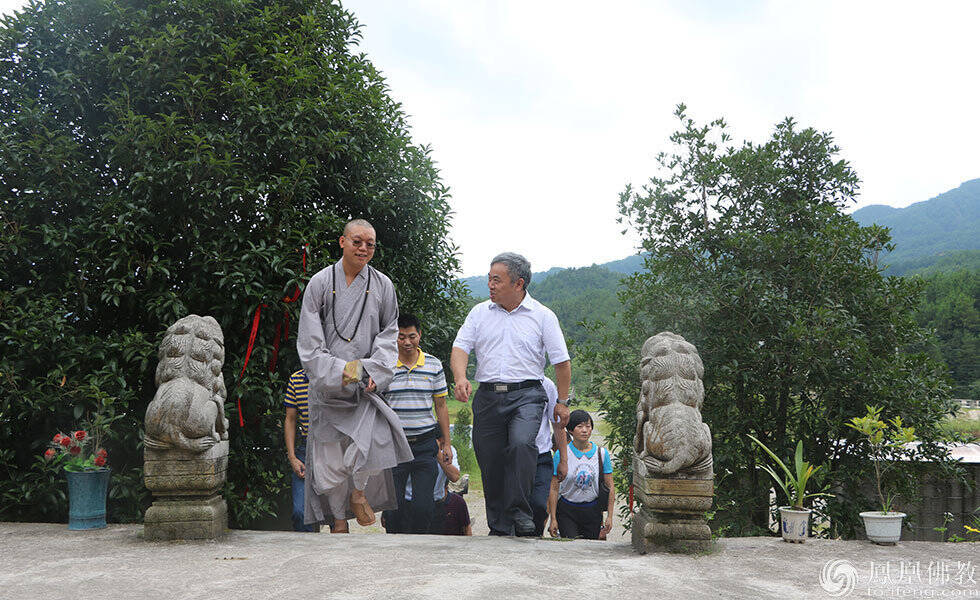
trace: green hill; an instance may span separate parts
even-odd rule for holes
[[[572,342],[583,342],[587,336],[587,331],[579,324],[584,320],[616,325],[611,317],[622,308],[617,296],[620,281],[625,271],[613,271],[605,265],[594,265],[589,267],[551,270],[541,274],[533,273],[529,293],[536,299],[542,302],[554,311],[560,322],[567,339]],[[642,260],[639,256],[615,261],[617,268],[624,269],[642,266]],[[472,304],[487,298],[486,288],[484,283],[472,296]]]
[[[925,279],[925,296],[917,314],[921,324],[936,331],[936,338],[930,350],[949,364],[955,393],[964,396],[980,394],[980,375],[976,361],[980,331],[980,284],[980,178],[931,199],[900,209],[877,205],[862,208],[851,216],[864,226],[874,223],[890,228],[896,249],[882,258],[888,266],[887,274],[897,276],[922,275]],[[643,269],[643,256],[635,255],[617,261],[581,268],[554,268],[533,274],[529,293],[556,312],[568,341],[575,343],[586,342],[590,333],[580,324],[583,320],[619,327],[614,315],[623,309],[617,296],[622,277]],[[486,276],[463,279],[470,290],[474,302],[487,297]]]
[[[631,274],[643,269],[643,256],[638,254],[614,261],[588,267],[574,268],[553,267],[547,271],[537,272],[532,272],[532,290],[536,288],[554,275],[570,271],[582,271],[590,269],[603,269],[620,275],[615,278],[614,284],[618,284],[619,277],[625,274]],[[488,297],[486,275],[479,275],[461,279],[472,297],[484,299]],[[582,279],[578,276],[572,276],[572,279],[578,281]],[[533,296],[538,297],[539,293],[535,291]],[[585,278],[591,280],[589,276]],[[565,284],[556,284],[562,286]]]
[[[487,282],[487,275],[478,275],[476,276],[468,277],[460,280],[466,287],[470,295],[475,298],[481,298],[485,299],[488,297]],[[566,270],[564,267],[554,267],[546,271],[538,272],[532,272],[531,280],[533,284],[539,283],[554,274]]]
[[[584,320],[591,322],[604,322],[610,326],[616,326],[616,322],[611,318],[623,308],[617,297],[617,293],[623,273],[613,271],[604,266],[595,265],[588,267],[568,269],[552,275],[538,284],[531,283],[530,294],[554,311],[560,322],[567,339],[572,342],[581,343],[588,337],[588,331],[580,324]]]
[[[980,178],[962,183],[959,187],[929,200],[916,203],[904,208],[874,205],[857,210],[851,216],[864,227],[873,223],[890,228],[895,250],[882,257],[889,266],[888,274],[901,275],[912,272],[921,272],[941,263],[945,266],[937,270],[976,266],[980,255]]]

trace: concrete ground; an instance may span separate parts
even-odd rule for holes
[[[0,523],[0,598],[200,599],[339,598],[491,598],[511,600],[522,598],[633,598],[637,599],[707,597],[738,598],[831,598],[820,583],[823,570],[827,587],[855,582],[847,597],[980,597],[980,553],[976,544],[905,542],[890,548],[859,541],[810,540],[804,545],[787,544],[776,538],[732,538],[721,540],[713,553],[700,556],[634,554],[626,541],[559,541],[480,536],[469,538],[426,536],[300,534],[288,532],[233,531],[217,542],[144,542],[141,525],[112,525],[102,530],[74,532],[60,524]]]
[[[474,536],[482,536],[490,533],[486,518],[486,508],[482,491],[471,489],[464,497],[470,514],[472,528]],[[353,518],[349,522],[349,527],[353,533],[385,533],[380,521],[381,512],[377,513],[378,520],[370,526],[362,527]],[[609,540],[626,540],[628,534],[617,511],[613,516],[613,528],[609,536]],[[547,521],[545,527],[545,533],[547,537]],[[618,505],[625,504],[621,500]]]

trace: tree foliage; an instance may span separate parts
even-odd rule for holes
[[[299,303],[283,302],[317,270],[340,257],[336,242],[344,222],[357,216],[373,222],[380,242],[374,263],[394,280],[402,308],[422,317],[431,351],[448,350],[462,307],[455,248],[448,242],[448,196],[426,148],[413,145],[401,106],[389,97],[384,78],[356,47],[359,37],[357,20],[335,2],[310,0],[54,1],[31,3],[0,28],[0,387],[0,501],[3,519],[65,519],[62,482],[36,459],[50,434],[91,410],[96,394],[109,394],[126,418],[116,424],[108,445],[114,471],[110,495],[110,519],[139,520],[148,498],[141,480],[142,457],[140,431],[146,406],[152,398],[156,348],[167,325],[190,313],[215,316],[224,330],[232,450],[227,491],[234,524],[245,525],[274,510],[277,496],[288,487],[281,432],[281,396],[290,371],[299,367],[293,338]],[[239,381],[253,315],[262,311],[251,362]],[[309,269],[304,272],[301,248],[308,243]],[[278,362],[272,367],[276,336],[280,339]],[[244,427],[239,427],[236,400],[240,398]]]
[[[953,387],[953,395],[957,398],[980,398],[980,271],[961,270],[947,273],[937,273],[924,279],[924,294],[922,303],[917,314],[918,324],[935,332],[934,356],[943,361],[949,366]]]
[[[622,331],[593,345],[578,363],[590,366],[593,389],[614,429],[611,442],[618,451],[627,486],[638,386],[638,350],[646,337],[667,329],[697,345],[705,365],[705,399],[703,415],[713,434],[718,520],[736,533],[756,531],[767,524],[770,482],[759,467],[766,459],[745,434],[752,434],[780,456],[790,456],[798,440],[806,440],[807,460],[824,468],[835,496],[826,507],[837,534],[852,535],[859,507],[870,506],[858,488],[870,466],[855,450],[855,435],[845,426],[847,419],[862,414],[867,403],[883,406],[886,417],[899,415],[920,434],[927,455],[939,457],[937,422],[952,410],[942,365],[919,351],[927,335],[913,320],[921,286],[915,281],[883,276],[875,262],[878,253],[890,247],[887,229],[860,226],[842,211],[856,195],[859,179],[847,163],[835,157],[839,151],[829,134],[798,127],[791,118],[779,123],[767,142],[734,144],[722,119],[700,126],[688,117],[682,104],[676,114],[682,126],[670,137],[674,151],[658,155],[659,174],[639,191],[627,186],[620,198],[621,215],[642,236],[647,270],[628,278],[621,298],[625,307]]]
[[[530,290],[533,297],[548,306],[557,316],[567,340],[575,345],[585,342],[588,337],[588,331],[582,322],[607,323],[611,326],[615,326],[615,316],[622,308],[617,295],[617,290],[623,275],[601,266],[594,265],[589,267],[567,269],[551,275],[539,283],[532,283]]]

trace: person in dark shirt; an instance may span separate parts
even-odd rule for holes
[[[444,535],[451,535],[472,536],[472,528],[467,505],[464,498],[459,494],[447,490],[447,494],[445,500]]]

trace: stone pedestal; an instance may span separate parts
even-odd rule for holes
[[[146,512],[144,520],[144,539],[148,541],[207,539],[217,539],[227,532],[227,509],[225,500],[217,494],[208,498],[199,499],[186,497],[155,500]]]
[[[201,454],[178,449],[164,450],[145,449],[144,480],[146,487],[154,494],[154,502],[144,515],[144,536],[146,540],[205,539],[214,539],[223,535],[227,529],[227,506],[220,494],[226,480],[229,444],[226,439]]]
[[[654,478],[635,475],[634,480],[634,494],[639,507],[633,518],[632,531],[632,543],[634,550],[640,553],[655,552],[697,553],[711,551],[711,531],[704,516],[705,512],[711,509],[713,497],[713,479]]]

